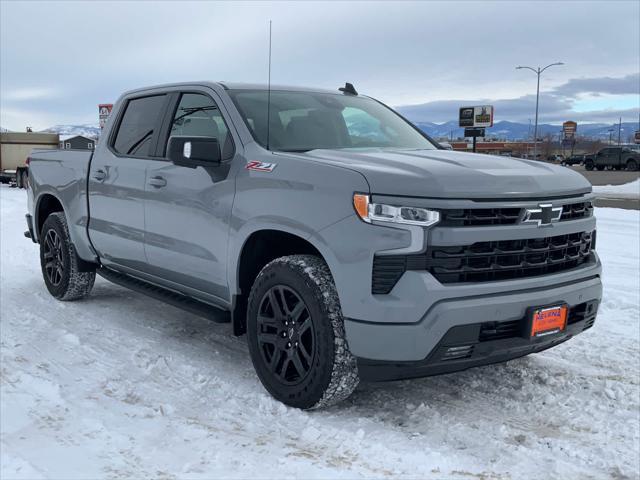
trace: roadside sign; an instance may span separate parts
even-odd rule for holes
[[[638,130],[637,132],[636,130],[634,137],[634,141],[636,144],[640,144],[640,130]]]
[[[485,135],[485,128],[465,128],[464,131],[464,136],[467,137],[484,137]]]
[[[577,130],[577,123],[573,121],[565,121],[562,126],[563,130],[563,137],[565,141],[573,141],[575,138]]]
[[[106,123],[106,121],[112,110],[113,106],[113,104],[100,104],[98,105],[99,109],[99,123],[100,129],[103,129]]]
[[[493,126],[493,117],[494,115],[493,106],[489,105],[482,106],[477,106],[461,107],[459,111],[459,127],[489,127]]]

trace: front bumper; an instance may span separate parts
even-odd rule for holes
[[[445,299],[433,304],[418,323],[390,323],[370,322],[345,318],[345,328],[350,351],[360,359],[363,366],[387,362],[417,362],[426,367],[433,363],[434,354],[453,329],[464,327],[470,332],[479,325],[489,322],[525,322],[530,308],[565,303],[572,309],[589,302],[597,304],[601,300],[602,286],[599,274],[576,281],[550,285],[545,288],[530,289],[498,294]],[[530,353],[552,346],[554,341],[565,340],[578,332],[575,327],[542,342],[532,342],[523,338],[524,343],[516,339],[514,345],[509,345],[507,349],[494,345],[491,352],[486,350],[490,345],[478,350],[472,360],[490,363],[501,361]],[[449,364],[458,366],[454,368],[445,367],[446,372],[468,368],[467,362]],[[468,337],[470,343],[480,343],[476,332],[476,338]],[[427,374],[430,368],[419,369]],[[444,373],[435,368],[435,373]]]
[[[444,374],[468,369],[474,367],[503,362],[551,348],[592,327],[595,321],[599,301],[593,300],[570,308],[567,328],[563,332],[549,336],[531,339],[526,336],[525,327],[528,323],[527,318],[512,322],[485,322],[452,327],[425,360],[414,362],[396,362],[380,361],[358,358],[359,375],[363,381],[387,381]]]

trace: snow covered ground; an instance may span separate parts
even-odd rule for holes
[[[640,474],[640,313],[639,212],[598,208],[598,249],[605,266],[605,296],[597,322],[591,330],[551,350],[502,365],[485,367],[445,376],[383,384],[363,384],[349,401],[327,410],[308,413],[288,408],[270,398],[253,373],[244,339],[231,337],[229,326],[209,322],[98,279],[92,297],[76,303],[60,303],[48,296],[41,278],[36,245],[24,238],[25,192],[1,186],[0,191],[0,341],[0,446],[1,478],[222,478],[335,478],[570,479],[637,478]]]

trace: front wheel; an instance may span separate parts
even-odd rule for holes
[[[294,255],[279,258],[266,265],[257,277],[251,291],[248,303],[247,324],[247,336],[251,358],[259,379],[273,397],[290,406],[303,409],[321,408],[337,403],[347,398],[355,389],[359,381],[356,360],[349,350],[346,340],[342,313],[334,282],[328,267],[321,258],[311,255]]]
[[[597,165],[599,166],[596,166],[596,169],[599,171],[603,171],[605,167],[606,166],[601,165]]]
[[[46,286],[50,294],[59,300],[68,301],[80,299],[88,295],[93,287],[96,275],[95,271],[85,272],[79,271],[78,260],[75,250],[70,238],[66,219],[63,212],[57,212],[49,215],[43,225],[40,237],[40,258],[42,272]]]
[[[626,169],[629,171],[637,171],[638,169],[638,162],[635,161],[637,160],[631,159],[626,162]]]

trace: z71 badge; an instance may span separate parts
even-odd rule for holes
[[[252,161],[247,164],[245,168],[248,170],[252,170],[264,172],[272,172],[277,165],[276,163],[269,163],[257,161]]]

